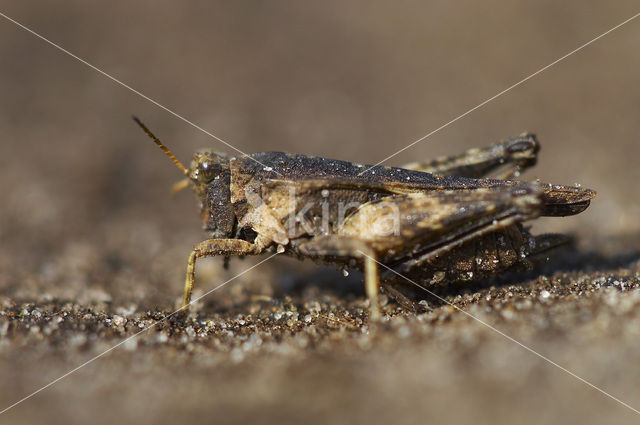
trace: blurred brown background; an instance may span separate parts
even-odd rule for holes
[[[52,3],[2,0],[0,11],[243,151],[281,150],[375,163],[640,11],[635,1],[530,1],[274,2],[69,1]],[[140,117],[185,163],[198,147],[209,146],[229,152],[226,146],[0,17],[0,194],[0,292],[7,300],[36,301],[43,297],[93,301],[104,299],[123,305],[132,300],[168,308],[179,293],[185,259],[192,244],[203,239],[192,193],[170,194],[168,189],[181,175],[130,119],[132,113]],[[577,233],[585,250],[601,238],[634,236],[639,230],[640,88],[640,17],[390,160],[392,166],[484,145],[526,130],[537,132],[543,148],[538,166],[525,177],[594,188],[599,194],[589,210],[580,216],[541,222],[539,229]],[[12,416],[13,424],[47,415],[34,398]],[[20,391],[2,393],[5,405],[47,380],[18,376]],[[220,275],[218,261],[203,261],[202,274]],[[297,268],[296,262],[278,262],[272,275]],[[21,353],[5,345],[4,353]],[[624,409],[606,401],[607,409]],[[499,416],[487,413],[488,420],[499,421]],[[12,369],[14,364],[6,361],[2,370]]]

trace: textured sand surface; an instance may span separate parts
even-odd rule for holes
[[[387,162],[391,165],[457,152],[529,130],[538,133],[542,146],[539,165],[523,178],[587,186],[599,192],[590,209],[577,217],[540,220],[533,232],[559,231],[575,234],[578,243],[532,271],[441,293],[447,303],[425,295],[433,311],[418,315],[402,312],[393,302],[384,302],[384,321],[370,325],[360,277],[280,257],[265,262],[199,301],[191,318],[158,321],[172,312],[180,293],[190,246],[204,238],[192,193],[169,194],[170,187],[181,175],[129,120],[132,113],[141,117],[184,162],[200,146],[228,148],[0,17],[0,194],[0,410],[138,333],[143,332],[3,414],[0,424],[223,423],[565,423],[570,424],[637,423],[639,415],[572,375],[568,371],[640,410],[640,205],[638,195],[640,145],[639,22],[634,21]],[[448,4],[361,2],[190,4],[113,2],[89,5],[79,1],[55,5],[1,0],[0,10],[244,151],[286,150],[373,164],[638,12],[635,2],[463,2]],[[199,262],[196,296],[202,295],[267,257],[233,261],[226,272],[219,258]]]

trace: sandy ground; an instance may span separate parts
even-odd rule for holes
[[[640,144],[640,93],[638,85],[640,22],[634,21],[392,159],[390,165],[457,152],[529,130],[537,132],[543,145],[539,166],[524,177],[560,183],[580,183],[599,192],[592,206],[578,217],[537,221],[534,232],[561,231],[576,235],[576,247],[557,253],[535,270],[441,293],[447,303],[425,295],[433,310],[411,315],[385,300],[383,322],[368,324],[361,277],[279,257],[265,262],[199,301],[189,319],[168,318],[180,294],[189,247],[204,238],[191,193],[169,194],[169,189],[181,175],[129,120],[132,112],[141,117],[185,162],[200,145],[230,149],[0,17],[0,194],[0,410],[9,406],[101,354],[105,354],[0,415],[0,424],[57,423],[422,423],[637,423],[640,406],[640,234],[638,192]],[[366,2],[189,4],[112,2],[88,5],[79,1],[55,5],[1,0],[0,10],[244,151],[285,150],[374,163],[638,12],[635,2],[511,2],[407,3]],[[217,258],[199,262],[197,295],[202,295],[263,259],[234,260],[226,272]]]

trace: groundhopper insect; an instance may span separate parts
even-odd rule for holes
[[[370,302],[370,319],[380,318],[378,295],[379,287],[404,307],[415,310],[419,305],[408,295],[411,284],[400,275],[427,286],[482,279],[515,268],[528,267],[551,249],[566,242],[568,238],[557,234],[532,236],[522,223],[543,216],[565,216],[580,213],[588,207],[596,192],[585,188],[510,180],[536,163],[540,145],[533,134],[526,133],[485,148],[472,149],[459,155],[401,167],[369,166],[338,160],[280,152],[257,153],[235,157],[207,150],[196,152],[190,167],[185,167],[138,119],[133,118],[187,177],[175,187],[192,187],[199,201],[203,227],[211,237],[195,245],[188,259],[182,307],[188,309],[194,284],[196,259],[208,256],[224,256],[226,265],[230,256],[242,256],[273,252],[334,264],[339,267],[363,270],[366,294]],[[498,171],[497,178],[484,178]]]

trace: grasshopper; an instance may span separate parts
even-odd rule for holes
[[[256,153],[236,157],[206,149],[196,152],[188,169],[138,119],[133,118],[145,132],[171,159],[186,177],[176,188],[192,187],[199,201],[202,224],[210,238],[196,244],[188,258],[182,308],[188,309],[194,284],[196,259],[209,256],[225,256],[225,267],[231,257],[275,252],[362,271],[372,321],[380,318],[378,294],[380,288],[405,308],[416,310],[420,307],[410,296],[411,285],[399,276],[430,286],[482,279],[511,269],[527,267],[556,247],[567,242],[570,238],[555,234],[532,236],[522,223],[543,216],[566,216],[580,213],[588,207],[596,192],[585,188],[512,180],[536,163],[540,145],[534,134],[525,133],[484,148],[475,148],[458,155],[400,167],[370,166],[333,159],[279,152]],[[494,172],[495,178],[485,178]]]

